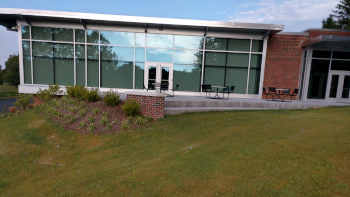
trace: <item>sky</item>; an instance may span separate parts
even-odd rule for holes
[[[0,0],[0,8],[17,8],[77,12],[122,15],[154,17],[204,20],[241,22],[256,23],[279,24],[285,25],[284,31],[300,32],[308,28],[320,28],[322,19],[327,17],[339,2],[339,0],[129,0],[125,1],[117,0],[61,0],[57,1],[43,0]],[[5,62],[10,54],[18,53],[18,46],[17,33],[6,31],[5,27],[0,26],[0,64],[4,69]]]

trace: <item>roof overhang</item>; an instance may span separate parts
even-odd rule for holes
[[[308,39],[309,40],[302,41],[302,47],[310,46],[311,47],[316,48],[320,48],[324,47],[328,45],[340,45],[349,46],[350,44],[350,36],[342,36],[326,35],[322,35],[317,37]]]
[[[193,30],[200,30],[204,32],[213,31],[229,33],[232,32],[238,33],[259,34],[266,36],[266,34],[271,35],[275,34],[283,30],[284,25],[276,24],[239,23],[235,22],[210,21],[198,20],[177,19],[165,18],[131,16],[85,13],[72,12],[52,11],[40,10],[22,9],[0,8],[0,25],[10,28],[17,25],[17,20],[24,20],[28,25],[32,21],[42,21],[66,23],[79,23],[86,27],[86,24],[93,24],[117,26],[138,27],[146,28],[145,27],[178,29]]]

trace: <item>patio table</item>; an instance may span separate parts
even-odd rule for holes
[[[276,94],[278,99],[279,99],[283,100],[280,98],[281,92],[282,91],[283,92],[285,90],[289,90],[287,89],[277,89],[275,90],[280,92],[277,94]]]
[[[216,91],[216,95],[212,98],[210,99],[221,99],[223,98],[219,97],[218,92],[219,87],[220,89],[221,87],[222,89],[227,87],[223,86],[211,86],[212,88],[216,88],[217,90]]]

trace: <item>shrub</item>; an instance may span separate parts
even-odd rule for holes
[[[115,92],[111,89],[110,91],[104,93],[103,100],[108,106],[114,106],[118,105],[119,101],[120,94],[117,93],[119,92]]]
[[[14,106],[20,109],[22,109],[22,112],[29,107],[30,107],[34,100],[34,99],[33,95],[28,95],[24,94],[20,99],[16,99],[18,100],[14,103]]]
[[[112,120],[112,124],[118,123],[118,119],[116,118],[113,122]]]
[[[59,94],[62,94],[63,92],[58,85],[49,85],[49,88],[44,90],[43,91],[40,87],[39,90],[36,94],[40,100],[44,101],[48,101],[52,99],[54,97]]]
[[[69,86],[70,85],[66,86],[66,91],[67,95],[71,97],[75,97],[78,101],[85,100],[85,95],[86,95],[88,91],[86,87],[81,85]]]
[[[128,121],[124,121],[121,126],[122,130],[124,130],[128,128],[130,128],[130,124],[129,126]]]
[[[100,113],[100,109],[98,108],[94,108],[92,111],[93,114],[99,114]]]
[[[87,124],[83,121],[79,123],[79,125],[78,130],[83,129],[86,125]]]
[[[95,124],[94,123],[90,123],[90,124],[87,129],[87,131],[92,131],[96,129],[97,128]]]
[[[135,116],[139,115],[141,110],[140,108],[140,104],[134,100],[132,99],[130,99],[124,102],[126,103],[121,107],[125,115],[130,116]]]
[[[88,121],[92,123],[93,122],[95,121],[95,118],[92,116],[91,115],[88,119]]]
[[[101,116],[108,118],[109,117],[109,113],[107,112],[103,112],[103,115]]]
[[[89,101],[91,102],[95,102],[99,100],[100,98],[100,96],[98,92],[98,88],[93,88],[89,90],[86,90],[85,94],[84,92],[84,99]]]
[[[15,107],[9,107],[9,111],[12,112],[16,112],[17,110],[17,108]]]
[[[103,126],[108,124],[108,118],[106,117],[102,117],[102,119],[100,121],[100,125]]]

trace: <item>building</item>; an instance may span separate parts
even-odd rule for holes
[[[284,25],[191,20],[111,15],[20,9],[0,8],[0,24],[14,31],[18,31],[20,63],[20,79],[19,92],[33,94],[48,84],[69,85],[79,84],[89,87],[98,87],[102,92],[112,88],[121,92],[143,89],[156,80],[168,81],[170,90],[179,82],[179,95],[202,95],[201,84],[207,84],[222,86],[236,86],[232,97],[241,98],[263,98],[262,87],[272,87],[293,89],[299,89],[299,99],[333,102],[350,102],[349,94],[350,84],[350,31],[321,29],[309,29],[303,32],[283,32]]]

